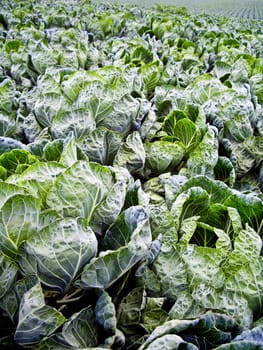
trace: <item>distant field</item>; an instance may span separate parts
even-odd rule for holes
[[[263,0],[234,0],[230,1],[226,0],[221,1],[211,0],[155,0],[123,0],[113,1],[107,0],[111,3],[134,4],[149,7],[155,4],[172,5],[183,6],[187,7],[190,12],[197,13],[206,13],[215,14],[221,16],[233,17],[256,20],[263,20]],[[93,1],[96,2],[106,2],[104,1]]]

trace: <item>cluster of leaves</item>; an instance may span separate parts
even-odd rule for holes
[[[135,7],[93,5],[88,1],[56,1],[56,7],[49,1],[3,1],[0,17],[0,291],[1,349],[75,350],[98,349],[263,349],[263,269],[262,246],[263,224],[263,108],[263,35],[260,23],[191,15],[183,8],[156,6],[146,10]]]

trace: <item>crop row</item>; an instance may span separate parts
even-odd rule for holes
[[[205,350],[262,350],[263,338],[263,36],[261,22],[203,15],[192,15],[182,8],[155,5],[149,9],[133,6],[93,4],[88,0],[57,0],[54,7],[53,0],[2,0],[0,21],[0,350],[85,350],[89,349],[142,350]]]
[[[220,8],[215,10],[211,10],[208,12],[213,13],[215,13],[220,16],[233,17],[242,19],[257,20],[262,20],[263,18],[263,7],[258,5],[249,5],[245,7],[224,8]]]

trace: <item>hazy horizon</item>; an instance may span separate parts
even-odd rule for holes
[[[221,1],[215,0],[106,0],[106,1],[106,2],[112,3],[135,4],[146,4],[149,6],[153,5],[157,3],[164,4],[177,5],[175,4],[188,5],[195,5],[202,6],[205,4],[211,4],[219,6],[225,5],[230,6],[243,6],[246,4],[250,4],[248,5],[254,4],[258,6],[260,3],[263,8],[263,0],[219,0]],[[105,2],[105,1],[105,0],[92,0],[92,2],[96,3],[97,2]]]
[[[249,11],[253,13],[252,18],[258,20],[262,19],[263,7],[263,0],[197,0],[117,0],[93,0],[93,3],[102,3],[109,2],[107,3],[138,5],[148,7],[150,7],[156,4],[165,5],[183,6],[187,8],[190,12],[199,13],[208,13],[215,14],[221,16],[237,17],[244,18],[241,12],[245,12]]]

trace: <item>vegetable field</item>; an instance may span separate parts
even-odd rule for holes
[[[189,12],[184,8],[156,5],[150,8],[93,3],[87,0],[71,1],[3,0],[0,11],[0,318],[0,350],[68,350],[108,349],[129,350],[202,350],[246,350],[263,349],[263,261],[262,252],[263,216],[263,22],[229,18]]]
[[[97,0],[93,0],[93,3],[104,2],[113,3],[117,4],[118,3],[143,6],[150,7],[157,3],[161,5],[168,5],[181,6],[185,7],[192,13],[196,14],[203,13],[216,15],[221,16],[253,20],[263,20],[263,2],[260,0],[193,0],[161,0],[157,1],[149,0],[114,0],[116,1],[109,0],[105,1]]]

